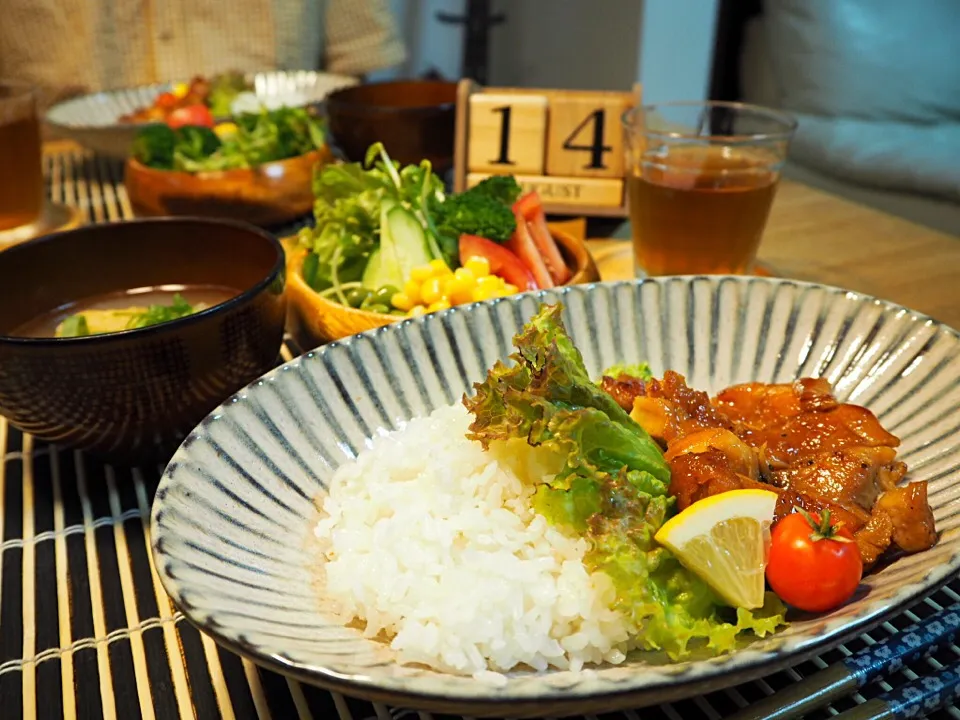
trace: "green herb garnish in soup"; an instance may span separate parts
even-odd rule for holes
[[[151,326],[185,317],[208,307],[204,302],[192,305],[177,292],[170,304],[155,304],[147,306],[135,306],[119,309],[92,309],[69,316],[60,323],[56,333],[58,337],[74,337],[115,332]]]
[[[168,305],[158,304],[152,305],[134,315],[128,324],[128,328],[139,328],[170,321],[192,314],[208,307],[206,303],[199,303],[192,305],[184,299],[182,295],[178,293],[174,295],[172,303]]]
[[[210,285],[177,285],[144,288],[123,292],[107,293],[72,303],[45,314],[21,326],[13,334],[18,336],[42,338],[55,337],[69,338],[120,332],[166,323],[191,315],[230,299],[240,293],[232,288]]]

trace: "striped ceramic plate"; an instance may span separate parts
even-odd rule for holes
[[[881,301],[839,289],[775,279],[719,277],[694,277],[572,287],[464,307],[382,328],[306,354],[262,378],[215,411],[188,438],[165,471],[152,513],[153,550],[160,578],[178,607],[197,625],[229,647],[271,667],[332,688],[392,703],[485,716],[565,715],[653,703],[700,694],[774,671],[830,643],[838,643],[949,577],[960,567],[960,442],[960,335],[928,318]],[[319,558],[309,548],[320,498],[335,467],[357,454],[376,432],[457,400],[496,361],[509,353],[512,337],[543,300],[565,302],[565,321],[592,374],[617,362],[649,361],[656,375],[670,368],[685,374],[693,387],[715,390],[740,381],[786,382],[801,376],[826,376],[841,398],[870,407],[902,441],[901,456],[911,467],[911,479],[926,479],[942,539],[931,551],[902,558],[866,578],[856,600],[829,615],[796,620],[784,631],[729,656],[679,664],[656,664],[640,653],[621,666],[600,667],[584,672],[513,672],[504,688],[491,689],[473,680],[395,664],[388,649],[324,615],[317,573]]]
[[[132,140],[139,126],[119,123],[119,117],[151,104],[158,95],[170,89],[171,83],[145,86],[94,93],[67,100],[54,106],[47,112],[45,120],[57,134],[76,141],[87,148],[107,157],[125,158]],[[271,98],[295,96],[304,100],[309,104],[320,102],[331,92],[339,88],[355,84],[356,78],[313,71],[279,71],[251,74],[249,79],[258,98],[268,102]]]

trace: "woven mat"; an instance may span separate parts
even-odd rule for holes
[[[0,566],[0,718],[106,718],[133,719],[342,720],[452,720],[446,716],[394,709],[330,693],[271,673],[221,648],[190,625],[170,605],[153,568],[148,539],[149,509],[162,468],[119,469],[104,465],[77,452],[62,451],[20,433],[0,419],[0,476],[2,559]],[[660,707],[599,715],[593,720],[699,720],[716,720],[901,629],[960,598],[960,581],[955,581],[897,617],[850,642],[798,666],[734,688]],[[47,156],[50,199],[81,207],[90,222],[126,218],[131,216],[119,166],[75,151]],[[959,658],[960,649],[950,644],[935,654],[809,717],[827,718]],[[960,719],[960,713],[953,707],[930,716]],[[287,360],[301,351],[288,342],[281,355]]]

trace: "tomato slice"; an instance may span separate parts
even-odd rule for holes
[[[532,274],[538,286],[543,289],[553,288],[555,284],[532,238],[527,222],[518,213],[516,229],[506,245],[523,263]]]
[[[459,243],[459,251],[461,264],[472,257],[481,257],[488,261],[492,273],[501,277],[508,283],[517,287],[519,291],[536,290],[538,286],[533,274],[515,254],[508,249],[496,243],[481,237],[465,234],[460,236]]]
[[[180,108],[174,111],[167,117],[167,125],[173,129],[186,126],[200,126],[212,128],[215,123],[213,116],[210,111],[206,106],[198,104]]]
[[[572,275],[559,249],[548,228],[545,214],[541,207],[527,222],[531,237],[545,264],[555,284],[561,285],[567,282]]]
[[[515,203],[513,207],[514,213],[523,217],[528,220],[532,219],[538,212],[542,212],[542,202],[537,191],[531,191],[521,196]]]
[[[549,231],[541,199],[537,191],[532,191],[520,197],[513,206],[514,213],[517,218],[518,229],[525,222],[527,226],[525,231],[532,241],[541,258],[541,264],[533,260],[527,261],[528,248],[522,253],[517,252],[527,263],[539,281],[538,266],[544,264],[553,284],[560,285],[568,281],[572,275],[555,241]],[[524,231],[518,230],[519,240],[517,245],[525,245]]]

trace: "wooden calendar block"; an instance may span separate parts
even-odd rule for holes
[[[589,207],[596,206],[616,208],[623,204],[623,179],[561,177],[529,175],[517,175],[516,178],[525,192],[536,190],[546,206],[552,204],[570,207]],[[484,173],[470,173],[467,177],[467,188],[472,187],[491,175]]]
[[[536,190],[542,197],[544,208],[549,215],[625,217],[627,213],[624,180],[624,138],[621,121],[623,112],[641,103],[642,88],[636,84],[630,92],[483,87],[466,77],[458,83],[455,132],[453,185],[455,192],[462,192],[492,174],[513,174],[527,191]]]
[[[526,174],[543,174],[544,168],[548,100],[546,96],[483,93],[469,96],[469,144],[467,163],[470,172]]]
[[[623,178],[624,158],[622,115],[633,103],[633,96],[623,93],[583,93],[558,91],[550,97],[550,118],[547,142],[546,174],[552,176],[613,178]]]

